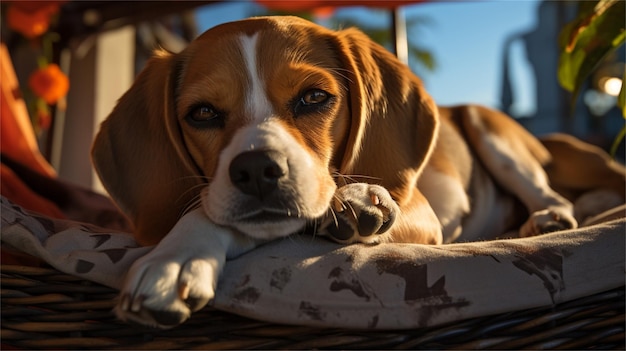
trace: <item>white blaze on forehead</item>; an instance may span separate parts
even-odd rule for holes
[[[249,80],[249,84],[245,102],[246,112],[251,119],[260,122],[271,116],[272,112],[271,105],[266,95],[265,88],[258,69],[257,56],[257,51],[258,33],[251,36],[244,35],[240,38],[244,60]]]

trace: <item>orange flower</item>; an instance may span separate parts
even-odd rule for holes
[[[29,86],[31,89],[37,96],[42,98],[47,104],[55,104],[58,100],[66,95],[69,89],[69,80],[65,74],[60,69],[58,65],[54,64],[48,64],[46,67],[39,69],[32,73],[29,79]]]
[[[20,33],[25,37],[31,39],[39,36],[47,31],[49,24],[49,16],[43,12],[35,12],[31,13],[25,12],[15,6],[10,6],[7,11],[7,21],[8,25],[11,29]]]
[[[50,23],[51,16],[57,13],[60,5],[64,1],[12,1],[7,10],[7,21],[9,28],[18,32],[27,38],[32,39],[41,35],[47,31]]]

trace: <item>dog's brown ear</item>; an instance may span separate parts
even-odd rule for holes
[[[438,111],[431,97],[425,92],[419,79],[392,54],[356,29],[347,29],[337,33],[340,58],[349,73],[348,81],[351,107],[351,128],[340,169],[341,174],[354,175],[357,180],[360,173],[379,178],[381,183],[389,189],[399,188],[400,193],[413,186],[434,146],[438,129]]]
[[[132,221],[135,227],[135,237],[140,244],[147,245],[155,244],[171,229],[198,192],[190,191],[201,181],[184,146],[174,111],[174,85],[177,79],[176,65],[176,56],[169,54],[161,53],[149,61],[145,69],[141,72],[133,86],[122,97],[112,112],[102,124],[92,148],[92,158],[95,168],[107,190],[121,209]]]

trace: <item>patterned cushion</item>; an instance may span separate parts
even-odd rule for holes
[[[626,219],[619,219],[583,228],[523,239],[514,239],[433,246],[410,244],[357,245],[343,246],[318,238],[302,235],[295,235],[269,243],[228,262],[221,277],[213,304],[215,308],[262,320],[288,324],[331,326],[346,328],[411,328],[437,325],[462,319],[549,305],[623,286],[625,278],[625,243]],[[119,289],[125,272],[133,262],[152,248],[138,247],[130,234],[114,232],[83,223],[55,220],[29,213],[2,197],[2,243],[43,259],[58,270]]]

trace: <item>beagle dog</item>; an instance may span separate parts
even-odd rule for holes
[[[437,107],[416,76],[394,56],[356,29],[333,31],[295,17],[261,17],[220,25],[205,32],[180,53],[156,53],[101,127],[91,151],[95,167],[110,195],[133,223],[136,240],[143,245],[156,245],[154,249],[135,263],[128,274],[116,311],[124,319],[167,329],[182,322],[211,299],[224,262],[267,241],[302,231],[306,226],[340,243],[375,243],[392,242],[434,244],[493,238],[516,228],[522,237],[577,227],[572,203],[548,184],[553,182],[574,194],[600,189],[611,204],[624,202],[624,170],[598,151],[577,147],[580,141],[558,136],[547,147],[502,113],[479,106]],[[553,175],[543,169],[552,163],[578,162],[578,157],[552,157],[548,149],[597,159],[598,168],[564,165]]]

